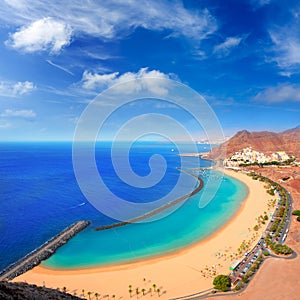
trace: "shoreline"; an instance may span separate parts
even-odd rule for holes
[[[123,270],[129,267],[139,266],[144,265],[150,264],[164,259],[173,258],[183,254],[187,252],[192,248],[200,246],[212,240],[220,234],[232,221],[233,223],[245,206],[249,193],[249,189],[246,184],[248,194],[245,199],[243,199],[241,204],[233,216],[220,226],[217,230],[205,237],[198,241],[196,241],[187,246],[176,250],[172,250],[168,253],[159,254],[126,262],[109,264],[90,267],[72,268],[67,269],[59,268],[53,268],[40,265],[41,273],[45,270],[46,275],[48,271],[52,271],[59,275],[76,274],[81,274],[84,270],[84,272],[93,273],[110,271]],[[224,169],[224,174],[235,179],[237,179],[229,174],[228,175]]]
[[[66,286],[70,290],[86,290],[121,296],[125,299],[129,299],[128,286],[143,286],[143,278],[160,285],[161,289],[166,294],[161,294],[160,298],[178,297],[211,288],[214,274],[228,274],[230,265],[237,259],[229,257],[240,245],[242,241],[250,238],[253,231],[247,229],[256,225],[255,218],[267,210],[267,201],[270,197],[267,193],[261,182],[254,181],[247,175],[224,170],[225,174],[241,181],[247,185],[249,194],[233,217],[215,232],[203,240],[172,253],[125,264],[82,269],[64,270],[51,269],[40,266],[18,277],[14,281],[25,281],[40,285],[44,283],[50,287]],[[264,227],[258,231],[252,243],[253,245],[260,237]],[[174,270],[177,275],[174,279]],[[113,283],[118,282],[118,287]],[[147,295],[142,298],[148,299]]]

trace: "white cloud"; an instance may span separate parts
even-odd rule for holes
[[[119,73],[117,72],[112,73],[108,74],[103,74],[101,75],[99,74],[86,71],[84,71],[82,78],[82,87],[85,89],[91,89],[104,88],[109,86],[113,84]]]
[[[299,73],[300,59],[300,21],[299,14],[300,10],[296,11],[292,11],[290,15],[291,16],[285,24],[284,26],[270,26],[268,31],[272,44],[272,45],[268,51],[273,55],[266,58],[268,62],[275,62],[280,69],[287,72],[291,73]]]
[[[16,110],[6,109],[1,115],[1,117],[6,117],[10,118],[11,117],[16,117],[28,119],[34,119],[36,117],[36,113],[32,110]]]
[[[34,90],[35,88],[34,84],[33,83],[28,81],[22,82],[16,82],[4,81],[0,81],[0,96],[13,97],[14,97],[26,94]]]
[[[50,60],[46,60],[46,62],[55,67],[73,76],[74,76],[74,73],[73,73],[69,70],[66,68],[55,63]]]
[[[214,47],[214,51],[212,51],[220,56],[227,56],[233,48],[237,47],[240,43],[242,40],[242,38],[240,37],[228,37],[224,42]]]
[[[69,45],[71,40],[72,31],[70,26],[61,21],[58,21],[48,17],[36,21],[27,26],[22,27],[16,32],[10,35],[10,39],[6,43],[7,45],[12,47],[12,48],[26,52],[45,51],[49,51],[52,53],[57,53],[65,46]]]
[[[254,9],[257,9],[266,5],[270,4],[272,0],[250,0],[250,2],[254,7]]]
[[[217,30],[217,22],[207,9],[197,10],[188,10],[179,2],[138,0],[124,1],[113,0],[111,1],[88,1],[83,4],[81,0],[74,0],[67,5],[62,0],[55,0],[46,2],[41,0],[32,1],[28,0],[14,0],[12,3],[8,1],[2,5],[0,13],[0,18],[2,24],[11,24],[15,26],[23,26],[20,30],[11,35],[11,44],[17,48],[21,48],[30,52],[49,48],[56,53],[63,47],[70,43],[71,32],[70,28],[72,28],[74,36],[84,34],[110,40],[123,38],[139,27],[157,31],[168,30],[168,36],[171,37],[181,35],[199,42]],[[32,33],[39,37],[34,39]],[[43,35],[47,29],[47,33]]]
[[[5,129],[11,127],[11,124],[6,122],[7,123],[4,123],[0,124],[0,129]]]
[[[254,97],[254,100],[267,103],[271,103],[292,102],[300,102],[300,85],[282,84],[275,87],[270,87],[259,93]]]
[[[127,82],[126,87],[126,91],[121,92],[130,93],[133,91],[139,91],[145,89],[157,94],[162,95],[166,95],[167,91],[165,87],[161,85],[161,80],[156,81],[152,78],[167,79],[175,77],[173,74],[165,74],[157,70],[153,70],[149,71],[148,68],[141,68],[137,73],[129,72],[125,73],[121,75],[117,72],[106,74],[101,75],[96,73],[92,73],[87,71],[84,72],[81,82],[83,88],[89,90],[102,89],[107,88],[113,85],[122,83]],[[150,77],[153,80],[145,81],[136,81],[136,79],[145,79]],[[118,87],[115,87],[115,90],[118,90]]]
[[[274,44],[273,50],[275,54],[273,59],[277,64],[281,68],[289,68],[300,64],[300,40],[299,36],[300,30],[297,34],[292,32],[289,28],[282,28],[275,30],[269,32],[271,39]]]

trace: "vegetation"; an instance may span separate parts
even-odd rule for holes
[[[271,245],[271,249],[277,254],[281,254],[288,255],[292,253],[293,252],[291,248],[286,245],[285,245],[278,243],[272,243]]]
[[[292,215],[295,215],[300,216],[300,210],[294,210],[292,213]]]
[[[238,291],[244,287],[244,283],[243,282],[239,282],[235,287],[234,290],[237,291]]]
[[[224,275],[219,275],[215,277],[213,281],[214,288],[215,288],[224,292],[230,290],[231,285],[231,281],[229,277],[230,276]]]
[[[267,251],[264,251],[263,254],[265,256],[269,256],[271,254]]]

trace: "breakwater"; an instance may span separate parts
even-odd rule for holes
[[[49,240],[42,245],[25,256],[25,257],[14,263],[0,273],[0,280],[11,280],[16,277],[26,272],[31,269],[40,264],[41,261],[46,259],[53,255],[57,249],[63,245],[70,239],[85,228],[90,225],[90,221],[80,221],[71,225]]]
[[[146,219],[168,208],[180,203],[181,202],[196,194],[203,188],[204,184],[204,183],[201,177],[193,173],[183,169],[179,168],[178,169],[178,170],[196,178],[197,179],[199,183],[195,189],[191,192],[167,203],[158,208],[155,209],[147,213],[127,221],[120,222],[108,225],[106,225],[95,228],[96,231],[98,231],[110,229],[127,225],[129,224],[138,222]]]

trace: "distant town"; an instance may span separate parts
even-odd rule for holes
[[[227,158],[223,161],[224,166],[228,168],[238,168],[242,166],[248,165],[259,164],[257,165],[283,164],[281,163],[289,164],[293,162],[297,164],[294,156],[289,156],[285,151],[281,151],[275,152],[269,155],[267,155],[261,152],[253,150],[251,146],[250,146],[234,153],[231,157]]]

